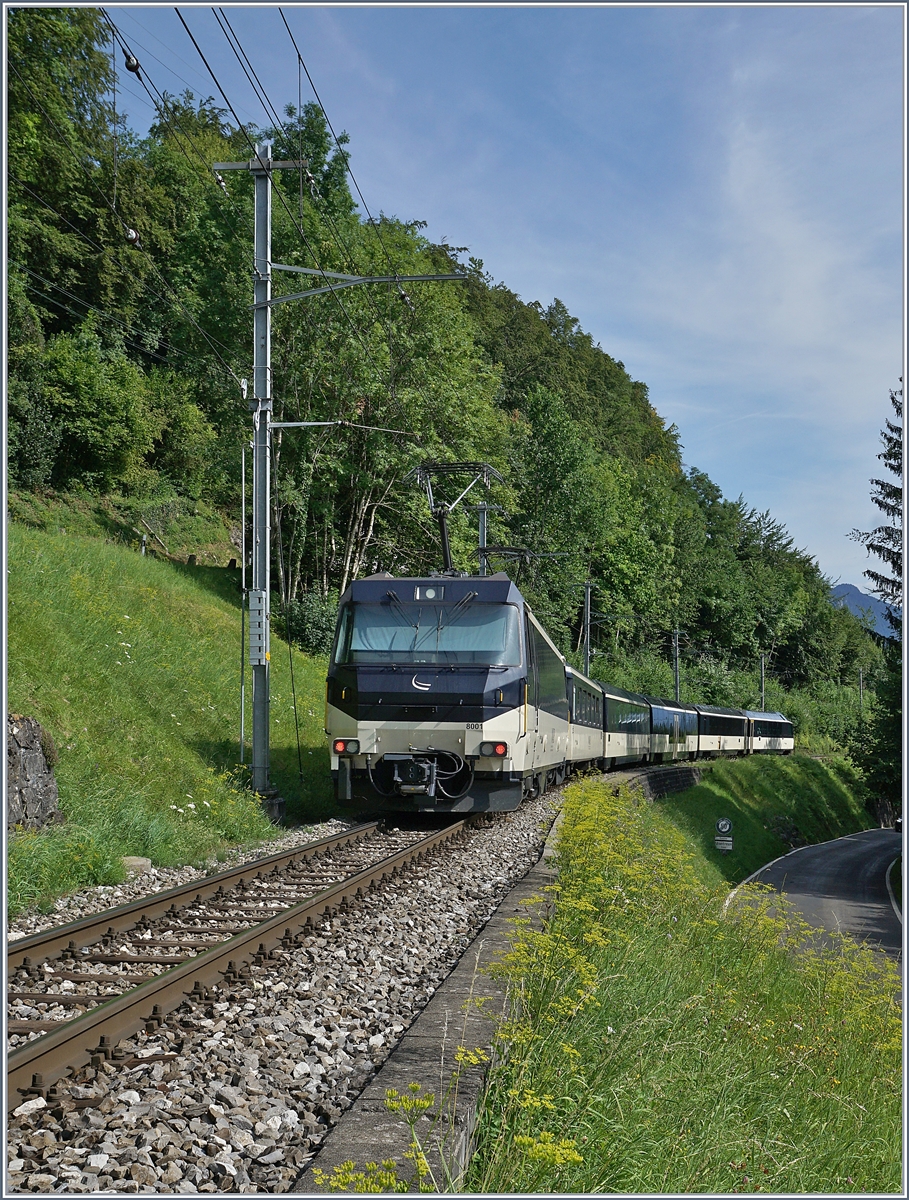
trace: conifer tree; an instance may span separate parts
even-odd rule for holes
[[[850,536],[865,546],[869,554],[877,556],[884,564],[883,570],[866,569],[863,574],[872,582],[875,595],[900,610],[903,602],[902,575],[902,477],[903,461],[902,438],[902,388],[889,393],[898,424],[887,419],[881,437],[885,449],[877,455],[899,482],[895,483],[888,479],[872,479],[872,502],[888,517],[888,522],[868,532],[853,530]],[[899,628],[898,619],[891,613],[889,617],[891,625],[895,630]]]
[[[888,824],[901,805],[902,783],[901,741],[902,737],[902,691],[901,682],[900,623],[903,600],[902,575],[902,389],[890,392],[891,403],[900,425],[888,420],[881,435],[884,447],[878,457],[899,482],[885,479],[872,479],[872,500],[890,521],[867,533],[854,530],[851,536],[882,561],[885,567],[879,571],[868,569],[864,573],[873,583],[875,593],[894,608],[888,612],[888,620],[894,632],[886,641],[884,676],[876,690],[877,701],[873,717],[855,754],[863,770],[869,790],[868,807],[883,824]]]

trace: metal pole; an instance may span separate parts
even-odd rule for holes
[[[270,251],[271,245],[271,183],[268,171],[257,164],[253,171],[255,183],[255,205],[253,395],[250,405],[254,422],[253,471],[252,588],[250,594],[250,658],[253,680],[252,789],[264,797],[269,791],[269,713],[270,607],[269,596],[270,574],[270,417],[272,409],[270,347],[271,308],[266,304],[271,297]],[[270,146],[256,147],[257,154],[270,157]]]
[[[674,668],[675,702],[680,703],[680,687],[679,664],[679,632],[676,628],[673,632]]]
[[[590,643],[591,627],[591,599],[592,585],[589,581],[584,584],[585,591],[584,606],[584,635],[585,655],[584,659],[585,665],[585,675],[589,676],[591,651]]]
[[[760,670],[761,692],[761,710],[766,712],[765,691],[765,655],[762,651],[760,658]]]
[[[252,671],[252,789],[267,800],[269,813],[274,820],[282,815],[283,801],[276,798],[269,777],[270,551],[270,456],[272,399],[270,349],[271,305],[365,283],[417,281],[452,280],[468,281],[467,273],[402,276],[352,276],[326,270],[271,263],[271,172],[277,169],[301,169],[301,162],[272,160],[271,146],[265,143],[255,146],[255,157],[247,162],[213,163],[216,173],[223,170],[249,170],[255,179],[253,397],[249,405],[253,418],[252,587],[248,590],[250,663]],[[315,289],[271,299],[271,269],[314,275],[336,281]],[[300,422],[296,424],[343,424],[339,422]],[[245,379],[240,384],[246,396]]]
[[[246,483],[245,444],[241,449],[241,625],[240,660],[240,764],[245,762],[245,670],[246,648],[245,622],[246,602]]]
[[[439,525],[442,544],[443,564],[443,570],[447,572],[453,570],[453,568],[447,522],[448,508],[443,505],[436,508],[436,515]]]
[[[502,506],[488,503],[486,500],[467,507],[475,508],[478,512],[479,538],[478,542],[479,556],[479,576],[485,576],[489,574],[489,565],[488,556],[484,553],[488,545],[488,527],[489,513],[493,511],[503,512]]]

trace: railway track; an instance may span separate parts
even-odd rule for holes
[[[278,949],[289,949],[305,939],[316,921],[345,907],[376,884],[462,835],[469,822],[461,821],[425,836],[411,831],[385,831],[374,821],[311,844],[275,855],[11,943],[7,955],[8,1001],[8,1109],[38,1098],[53,1107],[57,1081],[86,1065],[114,1061],[126,1069],[135,1063],[117,1043],[143,1029],[151,1033],[187,998],[210,1003],[213,994],[242,982],[252,963],[264,963]]]

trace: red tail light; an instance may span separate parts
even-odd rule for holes
[[[506,743],[500,742],[483,742],[480,747],[480,754],[484,757],[506,757],[508,754],[508,747]]]
[[[358,755],[360,748],[360,744],[358,739],[336,739],[332,744],[332,752],[337,755],[346,754]]]

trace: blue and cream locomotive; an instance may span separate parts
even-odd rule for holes
[[[578,769],[762,752],[790,753],[793,748],[793,726],[781,715],[685,704],[637,694],[588,678],[567,664],[506,574],[467,577],[453,573],[401,579],[384,573],[353,582],[342,597],[327,685],[326,730],[331,740],[331,767],[338,798],[394,810],[446,812],[507,811]]]

